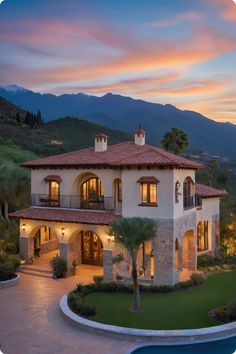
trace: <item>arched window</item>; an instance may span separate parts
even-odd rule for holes
[[[177,238],[175,241],[175,269],[178,270],[179,266],[179,243]]]
[[[198,223],[197,230],[197,251],[199,252],[208,250],[208,221],[201,221]]]
[[[100,179],[97,177],[92,177],[83,183],[81,187],[82,208],[89,209],[103,209],[104,207],[104,195],[103,186]]]
[[[191,208],[195,206],[195,185],[191,177],[186,177],[188,178],[185,178],[183,186],[183,199],[184,209],[186,209]]]

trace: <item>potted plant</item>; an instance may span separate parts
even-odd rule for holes
[[[72,265],[72,270],[71,268],[72,272],[72,275],[76,275],[77,265],[77,264],[76,260],[73,260]]]

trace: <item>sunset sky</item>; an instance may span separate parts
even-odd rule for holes
[[[218,121],[230,121],[236,124],[236,4],[231,0],[169,0],[130,0],[4,0],[0,6],[0,85],[15,83],[38,92],[50,92],[55,94],[84,92],[88,94],[99,95],[111,92],[164,104],[169,103],[181,109],[192,109]]]

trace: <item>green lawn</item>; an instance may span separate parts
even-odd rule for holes
[[[236,297],[236,272],[228,272],[226,273],[220,273],[209,276],[205,283],[197,287],[175,293],[159,294],[141,294],[141,304],[144,311],[140,313],[133,313],[129,311],[132,303],[132,294],[118,293],[90,293],[87,298],[88,303],[96,305],[98,315],[93,319],[96,321],[120,326],[147,329],[187,329],[205,327],[215,325],[215,322],[208,319],[208,311],[215,307],[226,304],[231,298]]]

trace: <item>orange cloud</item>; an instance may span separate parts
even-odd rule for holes
[[[233,0],[206,0],[213,9],[217,8],[222,19],[223,19],[229,22],[235,22],[236,20],[236,5]]]
[[[143,95],[148,96],[157,96],[155,95],[162,96],[193,96],[210,95],[215,94],[221,92],[226,88],[229,86],[229,82],[223,82],[207,80],[194,80],[196,81],[184,82],[178,82],[174,85],[178,87],[177,88],[169,87],[164,87],[146,91],[142,92]]]

